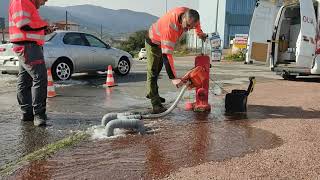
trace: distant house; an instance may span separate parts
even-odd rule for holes
[[[2,32],[2,29],[0,29],[0,42],[5,43],[9,41],[9,32],[8,28],[5,28]]]
[[[80,25],[74,22],[68,21],[67,22],[67,23],[65,22],[67,21],[55,21],[57,22],[53,22],[52,24],[57,27],[58,27],[59,30],[66,30],[66,24],[67,24],[67,30],[74,31],[79,31],[79,29]]]

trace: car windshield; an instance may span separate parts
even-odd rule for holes
[[[54,32],[45,36],[45,41],[47,42],[53,39],[53,37],[58,33]]]

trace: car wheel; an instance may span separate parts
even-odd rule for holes
[[[127,58],[123,58],[123,56],[119,61],[117,66],[115,70],[115,72],[119,75],[123,76],[128,74],[130,70],[130,62]]]
[[[72,63],[68,60],[58,60],[57,63],[56,61],[52,67],[52,74],[54,79],[59,80],[66,80],[70,79],[73,72],[71,71],[73,71],[72,67]]]

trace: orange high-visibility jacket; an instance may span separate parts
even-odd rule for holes
[[[167,13],[151,26],[149,30],[149,38],[151,39],[152,43],[156,44],[160,46],[163,54],[166,54],[169,60],[170,65],[171,69],[175,76],[176,76],[176,74],[174,66],[173,56],[172,56],[175,44],[183,33],[184,32],[182,26],[179,22],[179,16],[188,10],[190,8],[183,7],[179,7],[172,10]],[[195,30],[198,36],[201,36],[203,33],[200,26],[200,22],[199,21],[196,25]]]
[[[9,32],[10,40],[11,42],[32,41],[37,42],[38,45],[43,45],[44,43],[45,35],[45,31],[43,30],[31,31],[24,31],[20,29],[22,27],[26,25],[27,25],[33,29],[41,28],[47,26],[48,24],[44,21],[41,18],[38,11],[33,3],[29,0],[11,0],[9,7]]]

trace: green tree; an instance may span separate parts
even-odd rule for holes
[[[147,36],[148,31],[146,30],[142,30],[134,33],[130,36],[129,36],[128,40],[120,42],[120,44],[118,47],[118,48],[128,52],[133,56],[136,56],[140,50],[141,48],[145,47],[145,40]],[[184,34],[177,43],[175,49],[175,55],[184,55],[188,54],[188,52],[186,44],[186,37]]]
[[[142,30],[134,33],[130,36],[129,36],[128,40],[124,41],[120,43],[120,47],[119,48],[130,53],[133,56],[137,54],[140,50],[141,48],[145,47],[145,39],[147,36],[147,30]]]

